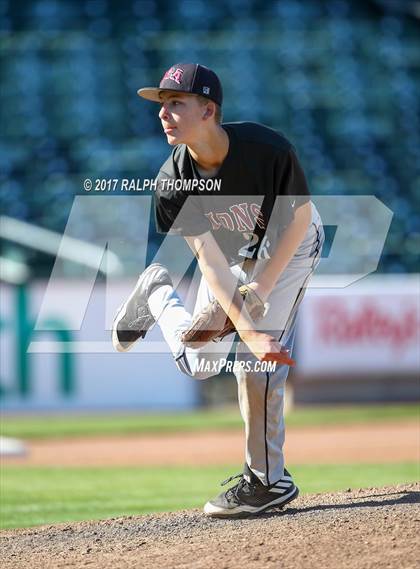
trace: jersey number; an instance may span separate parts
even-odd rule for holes
[[[247,242],[247,244],[240,248],[237,255],[248,258],[253,258],[254,253],[258,245],[259,238],[257,234],[253,233],[242,233],[243,237]],[[266,235],[262,239],[258,250],[257,259],[269,259],[270,257],[268,250],[270,246],[270,242]]]

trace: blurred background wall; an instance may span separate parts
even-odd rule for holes
[[[330,1],[290,0],[274,1],[226,0],[209,4],[200,0],[164,0],[0,1],[0,180],[2,255],[2,276],[0,326],[1,350],[0,392],[4,409],[107,407],[188,407],[225,398],[235,389],[232,378],[200,383],[181,377],[173,368],[169,354],[123,355],[109,353],[109,319],[105,324],[100,303],[107,271],[99,275],[90,304],[91,318],[86,318],[80,331],[71,325],[72,309],[86,277],[86,264],[69,259],[61,265],[58,299],[48,317],[52,337],[69,346],[72,342],[99,341],[102,352],[67,351],[38,354],[26,352],[31,340],[38,339],[33,329],[55,260],[54,236],[63,234],[76,196],[87,196],[82,186],[85,178],[153,178],[170,150],[162,135],[156,105],[137,98],[138,87],[157,84],[166,68],[178,61],[196,61],[217,70],[225,90],[224,121],[259,121],[283,132],[296,147],[314,195],[374,195],[395,213],[374,280],[363,294],[352,289],[339,292],[350,328],[346,357],[337,357],[344,345],[328,341],[335,368],[322,365],[317,346],[304,334],[316,317],[318,330],[325,313],[310,309],[319,301],[309,296],[303,308],[297,345],[303,363],[294,380],[301,401],[411,399],[417,395],[419,294],[418,268],[420,169],[420,4],[410,0]],[[120,243],[124,261],[113,275],[112,304],[117,307],[138,272],[140,249],[146,251],[146,261],[150,263],[161,242],[150,214],[148,192],[119,199],[119,212],[96,206],[102,225],[118,236],[122,225],[130,236]],[[95,243],[97,236],[88,216],[79,216],[71,227],[82,257],[83,243]],[[37,238],[28,232],[33,225],[54,232]],[[171,257],[171,269],[176,272],[183,265],[181,255]],[[327,228],[327,249],[334,236],[334,227]],[[332,323],[329,329],[336,340],[341,333]],[[32,225],[12,224],[19,220]],[[358,367],[347,363],[364,362]]]

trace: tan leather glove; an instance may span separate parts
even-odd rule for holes
[[[191,324],[190,328],[183,332],[181,336],[181,340],[185,346],[193,348],[211,341],[219,341],[228,334],[236,331],[232,322],[216,299],[214,299],[197,314]],[[241,285],[239,289],[248,312],[252,320],[256,322],[265,315],[267,307],[253,290],[246,285]]]

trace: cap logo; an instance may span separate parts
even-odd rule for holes
[[[172,67],[165,74],[162,80],[168,79],[168,78],[173,81],[180,85],[182,81],[183,73],[184,75],[184,70],[180,68],[176,68]]]
[[[206,86],[203,86],[203,93],[207,95],[210,94],[210,87]]]

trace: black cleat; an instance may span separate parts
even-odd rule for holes
[[[247,517],[261,513],[273,507],[282,507],[293,500],[298,496],[299,492],[298,488],[294,485],[290,473],[284,468],[284,476],[275,483],[265,487],[246,464],[244,473],[230,478],[223,482],[222,485],[226,484],[236,478],[240,478],[238,483],[224,492],[214,499],[206,503],[204,507],[204,512],[208,517],[227,518],[238,518]]]
[[[124,304],[119,307],[113,323],[112,334],[112,342],[115,349],[120,352],[129,351],[136,341],[145,337],[146,333],[156,321],[149,310],[148,299],[153,291],[159,286],[168,285],[172,285],[172,281],[166,268],[162,264],[154,263],[145,269],[139,278],[134,289]]]

